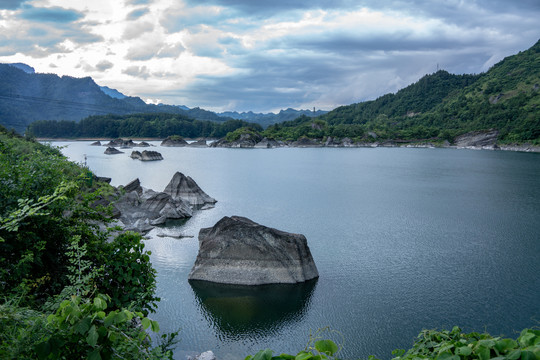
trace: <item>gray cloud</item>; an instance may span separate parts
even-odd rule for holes
[[[24,5],[20,17],[26,20],[41,22],[62,23],[67,23],[74,22],[82,18],[83,14],[79,12],[73,10],[65,9],[60,7],[42,8]]]
[[[97,71],[103,72],[113,67],[115,65],[111,62],[106,60],[101,60],[103,61],[98,62],[95,67]]]
[[[146,79],[151,76],[150,75],[149,69],[145,66],[137,66],[133,65],[135,66],[130,66],[122,71],[122,73],[135,77],[145,79]]]
[[[124,32],[122,36],[123,38],[128,40],[136,38],[147,32],[150,32],[154,30],[154,26],[152,23],[148,22],[144,22],[140,23],[135,22],[128,24],[128,25],[124,31]]]

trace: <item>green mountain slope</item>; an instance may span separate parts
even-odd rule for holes
[[[327,136],[366,138],[374,136],[380,139],[411,140],[430,139],[451,140],[457,135],[476,130],[499,129],[499,142],[527,142],[540,143],[540,41],[528,50],[506,58],[491,68],[488,72],[478,75],[454,75],[442,70],[425,76],[415,83],[393,94],[387,94],[375,100],[339,107],[315,120],[302,118],[268,127],[266,135],[286,139],[296,139],[300,136],[322,137]]]

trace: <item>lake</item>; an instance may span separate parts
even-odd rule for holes
[[[191,352],[214,351],[220,360],[239,359],[265,348],[294,353],[304,348],[311,333],[328,326],[337,332],[327,334],[344,345],[341,358],[356,359],[373,355],[389,360],[393,348],[409,349],[421,329],[451,329],[455,324],[468,332],[477,331],[516,338],[522,328],[540,325],[540,154],[446,149],[369,148],[288,148],[266,149],[180,148],[155,147],[165,158],[161,162],[142,162],[128,158],[131,150],[119,155],[104,155],[104,147],[89,146],[90,142],[55,142],[54,145],[67,145],[62,151],[74,161],[83,163],[85,154],[89,168],[100,176],[111,177],[113,186],[125,184],[138,177],[144,187],[162,191],[177,170],[191,176],[205,192],[218,200],[215,208],[198,212],[184,224],[173,224],[172,229],[195,237],[179,239],[157,237],[158,230],[153,230],[145,242],[158,276],[159,309],[151,317],[159,322],[163,331],[181,330],[176,356],[179,360]],[[213,226],[222,216],[245,216],[261,224],[306,236],[320,275],[320,279],[305,284],[251,288],[233,287],[188,282],[187,277],[198,252],[197,234],[201,228]]]

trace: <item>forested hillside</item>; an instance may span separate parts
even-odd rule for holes
[[[121,137],[164,138],[170,135],[180,135],[187,138],[206,137],[223,137],[228,133],[242,127],[249,126],[262,131],[260,125],[248,123],[241,120],[228,120],[223,122],[205,121],[196,120],[185,115],[158,113],[154,114],[114,115],[92,116],[84,119],[79,122],[71,121],[36,121],[29,126],[28,133],[40,138],[56,138],[60,137],[73,138],[114,138]]]
[[[414,140],[427,139],[452,140],[456,135],[475,130],[496,129],[500,131],[499,140],[505,142],[529,142],[538,143],[540,139],[540,42],[538,42],[528,50],[507,58],[492,67],[488,72],[478,75],[454,75],[444,71],[425,76],[417,82],[393,94],[387,94],[375,100],[340,107],[314,120],[305,117],[272,126],[267,129],[266,135],[286,139],[296,139],[301,136],[316,137],[333,136],[340,137]]]

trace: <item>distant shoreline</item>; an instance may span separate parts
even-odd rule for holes
[[[274,148],[376,148],[380,147],[385,148],[438,148],[461,149],[477,150],[504,151],[527,152],[540,153],[540,146],[525,144],[504,144],[492,146],[465,146],[447,145],[423,143],[417,143],[413,142],[397,144],[381,143],[373,142],[375,143],[368,143],[354,144],[347,146],[325,146],[323,143],[310,145],[298,145],[288,144]],[[74,139],[66,138],[36,138],[36,141],[44,142],[89,141],[111,141],[111,138],[78,138]],[[126,139],[137,141],[163,141],[165,138],[147,138],[127,137]],[[202,139],[210,141],[217,140],[214,138],[185,138],[186,141],[196,141]],[[233,146],[219,146],[225,148],[240,148]],[[244,148],[254,148],[261,149],[256,147],[241,147]]]

